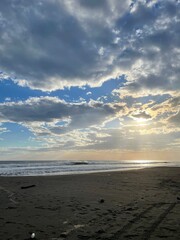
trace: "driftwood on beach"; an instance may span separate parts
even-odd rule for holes
[[[27,186],[22,186],[21,189],[26,189],[31,188],[37,186],[35,185],[29,185]]]

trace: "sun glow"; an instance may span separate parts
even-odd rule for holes
[[[135,160],[136,163],[143,164],[149,164],[153,162],[154,161],[149,160],[145,160],[143,159],[141,160]]]
[[[153,165],[154,162],[155,164],[155,161],[150,160],[146,160],[142,159],[144,160],[135,160],[134,162],[140,166],[143,167],[149,167]]]
[[[136,118],[135,121],[141,123],[146,122],[150,119],[140,118]]]

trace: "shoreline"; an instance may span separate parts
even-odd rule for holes
[[[30,176],[0,177],[0,239],[6,240],[26,240],[30,239],[30,232],[35,232],[37,240],[61,240],[65,239],[69,240],[88,239],[131,239],[136,240],[147,239],[160,239],[164,238],[174,240],[178,239],[180,232],[179,226],[180,218],[179,214],[180,210],[180,167],[152,167],[137,170],[125,171],[118,171],[52,176]]]
[[[0,179],[3,178],[13,178],[20,177],[18,178],[25,177],[50,177],[65,176],[82,175],[90,174],[105,173],[111,173],[111,172],[115,173],[122,172],[137,171],[146,169],[161,168],[180,168],[180,166],[148,166],[148,167],[130,168],[129,169],[125,168],[120,169],[102,170],[82,171],[76,172],[76,171],[61,173],[50,174],[34,175],[0,175]]]

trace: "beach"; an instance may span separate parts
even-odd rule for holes
[[[35,239],[44,240],[55,240],[66,239],[70,240],[83,239],[95,239],[114,240],[131,239],[135,240],[162,239],[175,240],[179,239],[180,233],[180,168],[170,167],[158,167],[156,168],[148,168],[139,170],[97,173],[56,176],[11,177],[0,177],[0,239],[5,240],[26,240],[30,239],[31,233],[35,233]]]

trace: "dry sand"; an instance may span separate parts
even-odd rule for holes
[[[153,168],[147,169],[123,172],[112,172],[62,176],[40,177],[0,177],[0,240],[21,240],[30,239],[30,232],[35,232],[36,238],[40,240],[81,239],[99,239],[114,240],[131,239],[136,240],[161,239],[176,240],[180,239],[180,168]],[[23,189],[22,188],[31,185],[36,185],[32,187]]]

